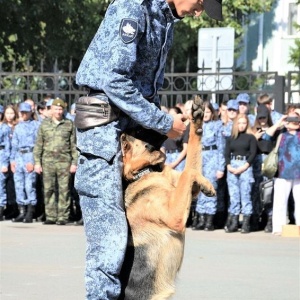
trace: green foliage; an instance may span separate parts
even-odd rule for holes
[[[73,61],[73,69],[76,70],[82,57],[104,16],[107,7],[110,0],[32,0],[0,0],[2,12],[0,20],[0,60],[3,64],[3,69],[10,71],[13,67],[13,61],[17,61],[16,70],[23,71],[39,70],[41,58],[45,63],[44,71],[53,71],[53,63],[57,58],[59,66],[68,72],[70,57]],[[229,26],[235,28],[237,46],[243,33],[243,26],[247,21],[247,16],[253,12],[261,12],[269,10],[275,0],[223,0],[223,6],[224,22],[217,22],[212,20],[204,13],[201,18],[187,18],[177,24],[174,39],[174,45],[169,57],[169,66],[172,59],[176,61],[175,72],[197,71],[197,40],[199,28]],[[29,59],[30,67],[26,64]]]

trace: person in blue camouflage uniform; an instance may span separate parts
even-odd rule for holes
[[[205,9],[208,14],[217,18],[221,19],[221,0],[215,0],[193,1],[161,0],[146,1],[138,0],[129,1],[123,0],[112,1],[108,8],[105,16],[80,65],[76,78],[76,84],[90,87],[90,95],[102,91],[107,95],[109,104],[114,105],[120,109],[121,113],[118,119],[107,124],[89,129],[77,129],[77,146],[80,152],[78,167],[75,178],[75,186],[79,195],[87,240],[86,263],[86,299],[117,299],[122,291],[119,276],[126,250],[128,229],[124,209],[122,186],[122,157],[119,140],[120,135],[126,128],[140,125],[172,138],[182,135],[186,127],[182,121],[182,115],[171,116],[159,110],[160,100],[157,93],[163,84],[164,72],[167,54],[172,44],[174,23],[186,15],[199,16]],[[78,115],[77,111],[75,122]]]
[[[222,122],[219,120],[214,121],[214,110],[212,105],[209,101],[204,103],[205,108],[203,122],[202,149],[202,173],[213,185],[217,191],[217,181],[224,176],[225,163],[224,152],[224,143],[222,133]],[[217,196],[212,197],[208,197],[202,193],[200,193],[196,205],[196,210],[198,221],[193,229],[198,230],[212,231],[214,228],[213,219],[217,209]]]
[[[239,105],[239,113],[241,113],[246,114],[249,120],[251,128],[254,124],[255,120],[255,115],[251,114],[250,111],[250,106],[249,108],[250,102],[250,96],[246,93],[241,93],[237,96],[236,100]]]
[[[4,123],[0,123],[0,220],[1,222],[4,218],[4,209],[7,203],[6,182],[8,174],[9,165],[10,151],[9,129],[9,127]],[[0,105],[0,121],[1,121],[4,111],[4,109],[2,105]]]
[[[6,207],[4,211],[4,214],[5,220],[10,220],[12,219],[19,215],[18,206],[16,202],[15,189],[13,175],[10,164],[9,165],[6,181],[6,186],[7,202]],[[9,137],[10,147],[11,147],[12,136],[13,134],[14,129],[18,122],[18,113],[14,105],[10,104],[9,104],[5,106],[4,112],[4,116],[2,121],[3,125],[6,125],[7,127]]]
[[[37,201],[36,196],[36,173],[34,172],[33,149],[35,144],[38,128],[40,123],[37,121],[32,119],[32,113],[30,104],[24,102],[19,104],[19,111],[23,120],[17,124],[14,130],[12,140],[12,145],[10,161],[12,170],[14,177],[16,195],[16,199],[19,209],[19,215],[15,218],[11,220],[14,222],[23,222],[28,223],[32,222],[33,211]]]
[[[217,196],[217,210],[214,223],[215,227],[219,229],[224,228],[227,217],[227,212],[229,204],[229,198],[227,182],[226,180],[227,176],[227,172],[226,168],[225,168],[223,177],[218,179]],[[222,122],[222,126],[221,131],[222,135],[223,149],[225,149],[226,139],[231,136],[232,127],[234,118],[237,116],[239,107],[235,99],[231,99],[222,103],[220,109],[221,116],[220,121]]]

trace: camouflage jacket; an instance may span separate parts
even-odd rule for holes
[[[104,19],[90,45],[81,63],[76,76],[77,84],[104,91],[112,103],[119,107],[130,118],[144,127],[152,129],[162,134],[166,134],[172,128],[173,117],[163,112],[158,108],[160,101],[157,93],[163,84],[166,59],[172,44],[174,23],[179,20],[173,14],[169,6],[165,0],[154,0],[150,1],[136,0],[116,0],[109,5]]]
[[[76,148],[75,128],[73,122],[67,119],[63,119],[57,124],[50,118],[44,120],[41,125],[38,132],[37,137],[36,143],[34,149],[34,159],[35,165],[43,166],[43,162],[68,162],[73,165],[77,165],[77,161],[78,155]]]
[[[29,120],[25,121],[22,121],[17,124],[13,132],[11,146],[12,144],[10,160],[11,162],[15,162],[17,156],[20,156],[20,151],[24,149],[25,150],[30,150],[30,153],[25,154],[27,155],[22,155],[24,163],[33,163],[33,159],[32,150],[35,144],[38,129],[40,125],[41,124],[37,121],[33,120]]]
[[[3,167],[8,167],[9,163],[10,153],[10,145],[9,132],[10,128],[5,124],[4,123],[0,124],[0,170],[2,166]]]

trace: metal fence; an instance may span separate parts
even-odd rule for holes
[[[194,94],[199,94],[205,99],[211,99],[215,102],[219,103],[224,100],[236,97],[237,93],[248,93],[251,97],[251,102],[254,104],[258,95],[262,93],[272,93],[275,97],[277,111],[283,111],[285,103],[295,103],[299,102],[300,88],[299,84],[300,72],[289,72],[286,77],[278,76],[277,72],[231,72],[226,73],[219,71],[215,73],[210,73],[206,70],[201,70],[197,73],[166,73],[162,90],[159,92],[164,106],[171,107],[179,102],[183,103],[191,98]],[[0,103],[5,105],[8,103],[18,103],[28,98],[30,98],[37,102],[41,100],[48,94],[55,96],[59,96],[65,99],[69,106],[80,96],[86,94],[86,90],[75,83],[75,72],[3,72],[0,67]]]

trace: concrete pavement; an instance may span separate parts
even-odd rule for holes
[[[300,300],[300,238],[286,238],[261,232],[257,232],[244,235],[240,233],[226,234],[223,229],[212,232],[194,231],[187,228],[185,254],[183,264],[177,280],[176,293],[171,300],[233,300],[237,299],[250,300]],[[20,224],[5,221],[0,223],[1,255],[0,267],[1,275],[0,300],[84,300],[84,263],[85,241],[83,228],[71,225],[63,226],[45,226],[40,223]]]

